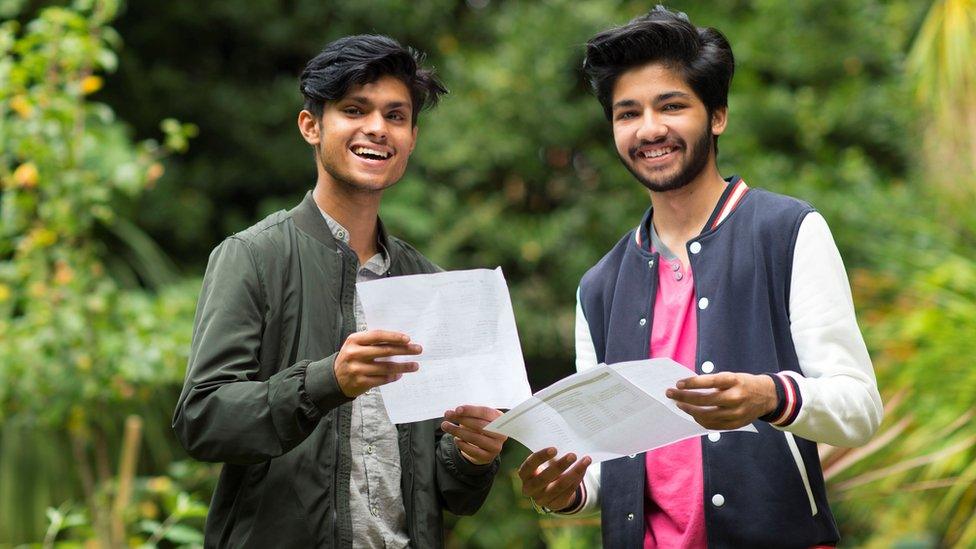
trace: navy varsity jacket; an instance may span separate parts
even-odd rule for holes
[[[838,445],[861,445],[875,432],[882,415],[874,374],[857,326],[843,265],[823,220],[808,203],[754,188],[748,191],[743,181],[733,177],[701,235],[686,243],[694,276],[698,331],[696,370],[700,374],[727,371],[774,375],[781,404],[771,420],[753,422],[759,433],[729,432],[701,438],[706,529],[710,547],[804,547],[837,543],[839,536],[828,503],[815,440]],[[648,210],[639,227],[625,235],[582,279],[579,290],[577,340],[578,354],[592,354],[592,364],[647,359],[658,276],[658,254],[647,250],[652,210]],[[642,547],[644,535],[645,461],[642,453],[590,467],[578,509],[602,509],[603,542],[607,548]],[[803,224],[804,253],[794,254]],[[817,296],[819,283],[825,280],[828,295]],[[803,316],[791,317],[791,305],[803,308]],[[580,351],[580,338],[593,345]],[[590,359],[578,356],[578,368]]]

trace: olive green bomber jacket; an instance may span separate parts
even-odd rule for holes
[[[334,359],[345,338],[355,330],[354,295],[358,260],[347,247],[338,245],[310,194],[294,209],[276,213],[218,245],[210,257],[196,313],[192,346],[185,383],[172,422],[180,443],[196,459],[224,463],[206,524],[206,547],[351,547],[352,533],[348,496],[351,460],[349,437],[352,401],[341,392],[333,370]],[[408,533],[413,547],[439,547],[443,545],[442,508],[457,514],[473,514],[486,499],[499,462],[477,467],[462,457],[450,437],[439,429],[440,419],[397,426]],[[391,258],[390,276],[434,272],[438,268],[407,244],[386,235],[381,224],[380,237]]]

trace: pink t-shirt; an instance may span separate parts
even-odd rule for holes
[[[700,437],[694,437],[646,453],[645,527],[644,548],[705,548],[707,539],[704,514],[702,456]],[[669,260],[660,255],[658,287],[655,302],[649,354],[650,358],[669,357],[695,372],[697,329],[693,276],[690,266],[682,266],[679,259]]]

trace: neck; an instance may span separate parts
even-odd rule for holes
[[[698,177],[682,188],[665,192],[650,192],[651,200],[654,210],[653,223],[658,234],[669,246],[673,243],[680,243],[682,248],[685,242],[698,235],[703,228],[725,188],[726,183],[719,173],[714,162],[710,162]]]
[[[357,254],[360,264],[364,264],[379,251],[377,243],[378,221],[378,213],[382,192],[360,192],[327,178],[320,176],[313,191],[313,198],[318,207],[345,228],[349,234],[349,246]]]

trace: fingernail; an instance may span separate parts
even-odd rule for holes
[[[675,391],[671,389],[667,389],[669,390],[666,390],[666,396],[669,398],[674,398],[675,394]]]
[[[546,453],[547,453],[548,456],[552,457],[556,455],[556,449],[554,448],[549,448]]]
[[[686,384],[684,381],[679,381],[676,383],[676,387],[679,389],[684,389]]]
[[[458,407],[456,408],[456,412],[460,415],[464,413],[464,407],[462,406],[463,407]]]

